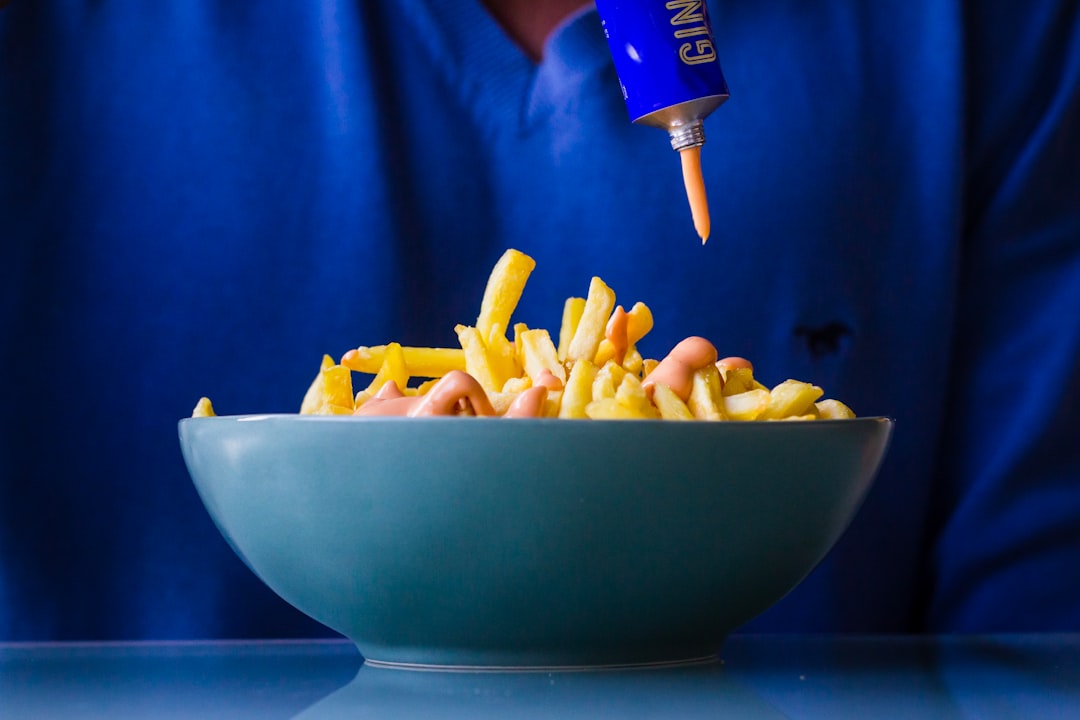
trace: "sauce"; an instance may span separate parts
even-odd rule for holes
[[[388,381],[377,391],[373,398],[379,400],[390,400],[405,397],[403,392],[394,381]]]
[[[750,361],[741,357],[734,356],[721,359],[716,362],[717,368],[722,371],[729,369],[744,369],[753,370],[753,366]]]
[[[405,396],[393,381],[385,383],[375,396],[356,409],[355,416],[408,416],[412,417],[469,414],[480,416],[494,416],[495,412],[485,392],[477,380],[463,371],[453,370],[433,385],[426,395],[418,396]]]
[[[679,342],[645,379],[642,384],[647,394],[651,395],[656,384],[665,384],[681,399],[686,402],[691,394],[694,372],[716,363],[718,355],[716,348],[707,340],[696,335]]]
[[[542,385],[537,385],[521,391],[502,417],[509,418],[530,418],[542,416],[544,405],[548,392],[548,388]]]
[[[404,416],[409,415],[411,410],[416,406],[419,397],[402,397],[387,399],[379,399],[374,397],[370,399],[354,411],[353,415],[364,416]]]
[[[711,224],[700,160],[701,146],[695,146],[684,149],[679,152],[681,160],[684,183],[692,215],[694,227],[704,246],[710,234]]]
[[[539,372],[534,382],[535,385],[544,387],[550,391],[561,391],[564,387],[564,383],[549,370],[545,368]]]
[[[622,365],[630,343],[628,334],[629,320],[628,314],[620,304],[615,309],[605,329],[605,338],[611,343],[613,350],[612,358],[617,364]]]

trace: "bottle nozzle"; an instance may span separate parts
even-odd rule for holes
[[[696,120],[691,122],[675,126],[669,129],[670,142],[673,149],[679,152],[686,149],[703,145],[705,141],[705,136],[703,124],[702,120]]]

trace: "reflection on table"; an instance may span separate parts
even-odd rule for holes
[[[691,718],[1080,718],[1080,635],[935,638],[736,636],[727,641],[717,664],[693,667],[621,671],[478,673],[420,672],[364,666],[354,647],[345,641],[188,643],[0,645],[0,718],[164,717],[353,718]]]

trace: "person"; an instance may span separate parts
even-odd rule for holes
[[[235,558],[198,501],[179,452],[175,424],[206,394],[221,413],[295,412],[323,354],[384,342],[453,347],[453,325],[474,319],[489,269],[508,246],[538,261],[515,317],[531,326],[557,328],[564,298],[585,293],[591,275],[603,277],[623,303],[649,303],[657,324],[640,349],[656,358],[688,334],[708,337],[723,354],[748,357],[767,385],[790,377],[813,381],[860,413],[897,419],[889,456],[855,521],[827,559],[793,592],[745,628],[753,631],[932,632],[1079,630],[1080,622],[1080,240],[1080,10],[1076,0],[747,3],[709,2],[716,43],[733,97],[707,120],[703,156],[714,233],[704,248],[693,233],[677,159],[662,131],[630,124],[597,14],[579,2],[437,1],[348,2],[14,3],[0,12],[0,367],[7,407],[0,421],[0,640],[311,636],[329,632],[276,598]]]

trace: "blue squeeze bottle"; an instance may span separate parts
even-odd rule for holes
[[[595,0],[632,122],[662,128],[668,132],[672,148],[680,153],[684,179],[696,229],[704,244],[709,234],[709,218],[700,166],[700,150],[705,141],[703,120],[729,98],[729,92],[717,55],[705,0]]]

